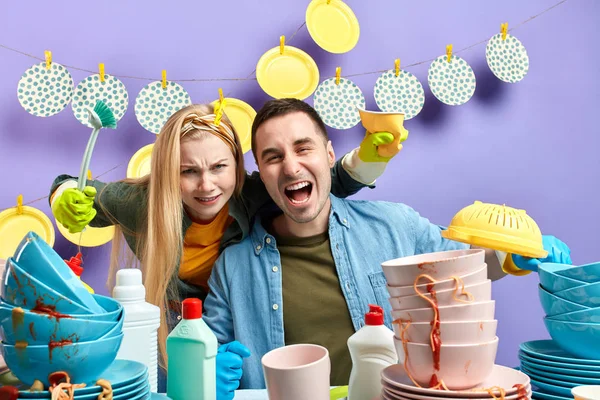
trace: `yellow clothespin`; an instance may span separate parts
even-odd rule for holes
[[[17,214],[19,215],[23,214],[23,195],[21,194],[20,193],[17,197]]]
[[[46,69],[50,69],[51,68],[52,60],[52,52],[48,50],[45,51]]]
[[[335,76],[336,81],[336,85],[339,85],[341,76],[341,67],[337,67],[336,70],[336,78]]]
[[[280,37],[280,55],[282,55],[284,54],[285,40],[285,36],[283,35],[281,36]]]
[[[395,76],[398,77],[400,72],[400,59],[396,59],[395,62]]]
[[[104,83],[105,81],[105,67],[103,63],[99,63],[99,70],[100,82]]]
[[[508,30],[508,23],[502,23],[501,26],[502,40],[506,40],[506,38]]]
[[[226,104],[226,100],[224,99],[223,92],[221,88],[219,88],[219,101],[216,112],[215,113],[215,118],[214,122],[216,126],[219,126],[220,124],[224,109]]]
[[[450,45],[447,45],[446,48],[447,60],[449,64],[451,62],[452,54],[453,47],[451,43]]]
[[[92,180],[92,175],[91,170],[88,169],[87,174],[87,178],[88,180]]]
[[[162,87],[163,89],[167,89],[167,74],[166,70],[162,70]]]

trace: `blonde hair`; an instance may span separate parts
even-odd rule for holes
[[[137,232],[124,232],[122,227],[115,221],[116,229],[113,242],[107,287],[111,290],[114,286],[116,273],[122,266],[133,267],[141,264],[146,292],[146,300],[161,309],[161,324],[158,332],[159,362],[162,367],[167,368],[166,340],[170,325],[169,302],[175,301],[179,305],[180,300],[176,285],[171,284],[171,279],[176,272],[183,253],[183,239],[182,228],[183,210],[180,186],[180,143],[184,140],[198,139],[208,134],[212,134],[222,139],[230,148],[236,162],[236,184],[233,196],[240,196],[245,176],[243,153],[239,139],[230,121],[223,114],[220,124],[216,126],[213,106],[201,104],[186,107],[173,114],[164,125],[153,148],[150,174],[141,178],[124,180],[129,184],[147,187],[147,219],[137,228]],[[136,252],[138,260],[137,264],[134,256],[123,243],[123,233],[136,236]]]

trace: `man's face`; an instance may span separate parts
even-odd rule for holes
[[[336,158],[330,141],[325,142],[324,136],[319,132],[316,124],[304,112],[295,112],[273,118],[263,123],[257,130],[255,141],[257,160],[261,178],[265,185],[271,197],[287,217],[298,223],[307,223],[313,221],[322,211],[324,207],[329,201],[329,195],[331,187],[331,173],[330,169],[334,164]]]

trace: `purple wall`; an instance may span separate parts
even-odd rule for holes
[[[427,99],[422,113],[405,124],[411,133],[400,156],[391,163],[375,190],[361,192],[356,198],[406,202],[436,223],[447,224],[456,212],[476,199],[526,209],[545,233],[560,237],[572,247],[574,263],[598,261],[596,226],[600,223],[600,209],[595,201],[600,175],[600,137],[597,125],[600,87],[597,25],[600,3],[593,0],[569,1],[512,32],[527,47],[530,59],[529,75],[519,84],[504,84],[493,76],[485,62],[485,43],[459,54],[471,64],[477,77],[477,90],[469,103],[456,107],[444,106],[425,88]],[[169,79],[247,77],[264,51],[279,44],[279,35],[290,37],[303,22],[308,1],[263,0],[259,2],[225,0],[221,2],[179,1],[168,7],[165,1],[147,0],[142,8],[125,1],[116,6],[67,0],[53,3],[8,2],[3,9],[0,26],[0,43],[43,58],[45,49],[52,50],[55,62],[95,71],[99,62],[105,62],[107,74],[160,78],[161,69],[167,69]],[[393,68],[395,57],[406,65],[444,55],[446,44],[453,43],[455,51],[493,36],[506,21],[510,28],[554,4],[555,0],[486,2],[473,0],[401,2],[397,0],[349,1],[363,28],[358,45],[348,54],[334,55],[321,50],[312,40],[304,26],[290,44],[304,49],[318,62],[322,79],[335,75],[335,66],[342,66],[342,75]],[[53,178],[60,173],[77,174],[90,130],[75,119],[70,106],[58,115],[43,119],[28,114],[17,102],[16,89],[22,72],[38,61],[0,47],[0,155],[0,208],[12,207],[19,192],[27,202],[46,195]],[[537,294],[538,277],[534,274],[522,278],[508,277],[494,284],[500,342],[498,363],[516,365],[519,342],[547,337]],[[130,106],[117,131],[102,131],[90,166],[94,176],[120,165],[102,178],[110,181],[124,178],[128,159],[141,147],[156,140],[137,123],[132,106],[136,95],[148,81],[123,78],[131,99]],[[197,82],[183,83],[195,103],[215,100],[218,88],[259,108],[267,97],[254,80],[243,82]],[[83,250],[87,262],[84,278],[100,292],[104,291],[110,245]],[[358,144],[364,132],[359,125],[350,131],[330,131],[338,157]],[[365,93],[368,108],[376,109],[372,89],[379,74],[352,78]],[[64,258],[73,255],[78,249],[58,233],[55,247]],[[426,85],[428,63],[409,69]],[[76,85],[90,73],[69,69]],[[32,205],[51,215],[46,199]],[[256,169],[250,153],[246,157],[248,169]]]

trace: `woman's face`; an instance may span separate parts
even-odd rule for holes
[[[193,221],[199,223],[207,223],[212,221],[223,207],[227,204],[233,193],[236,185],[236,163],[233,155],[228,146],[219,138],[211,134],[207,134],[199,138],[181,141],[180,187],[185,210]]]

